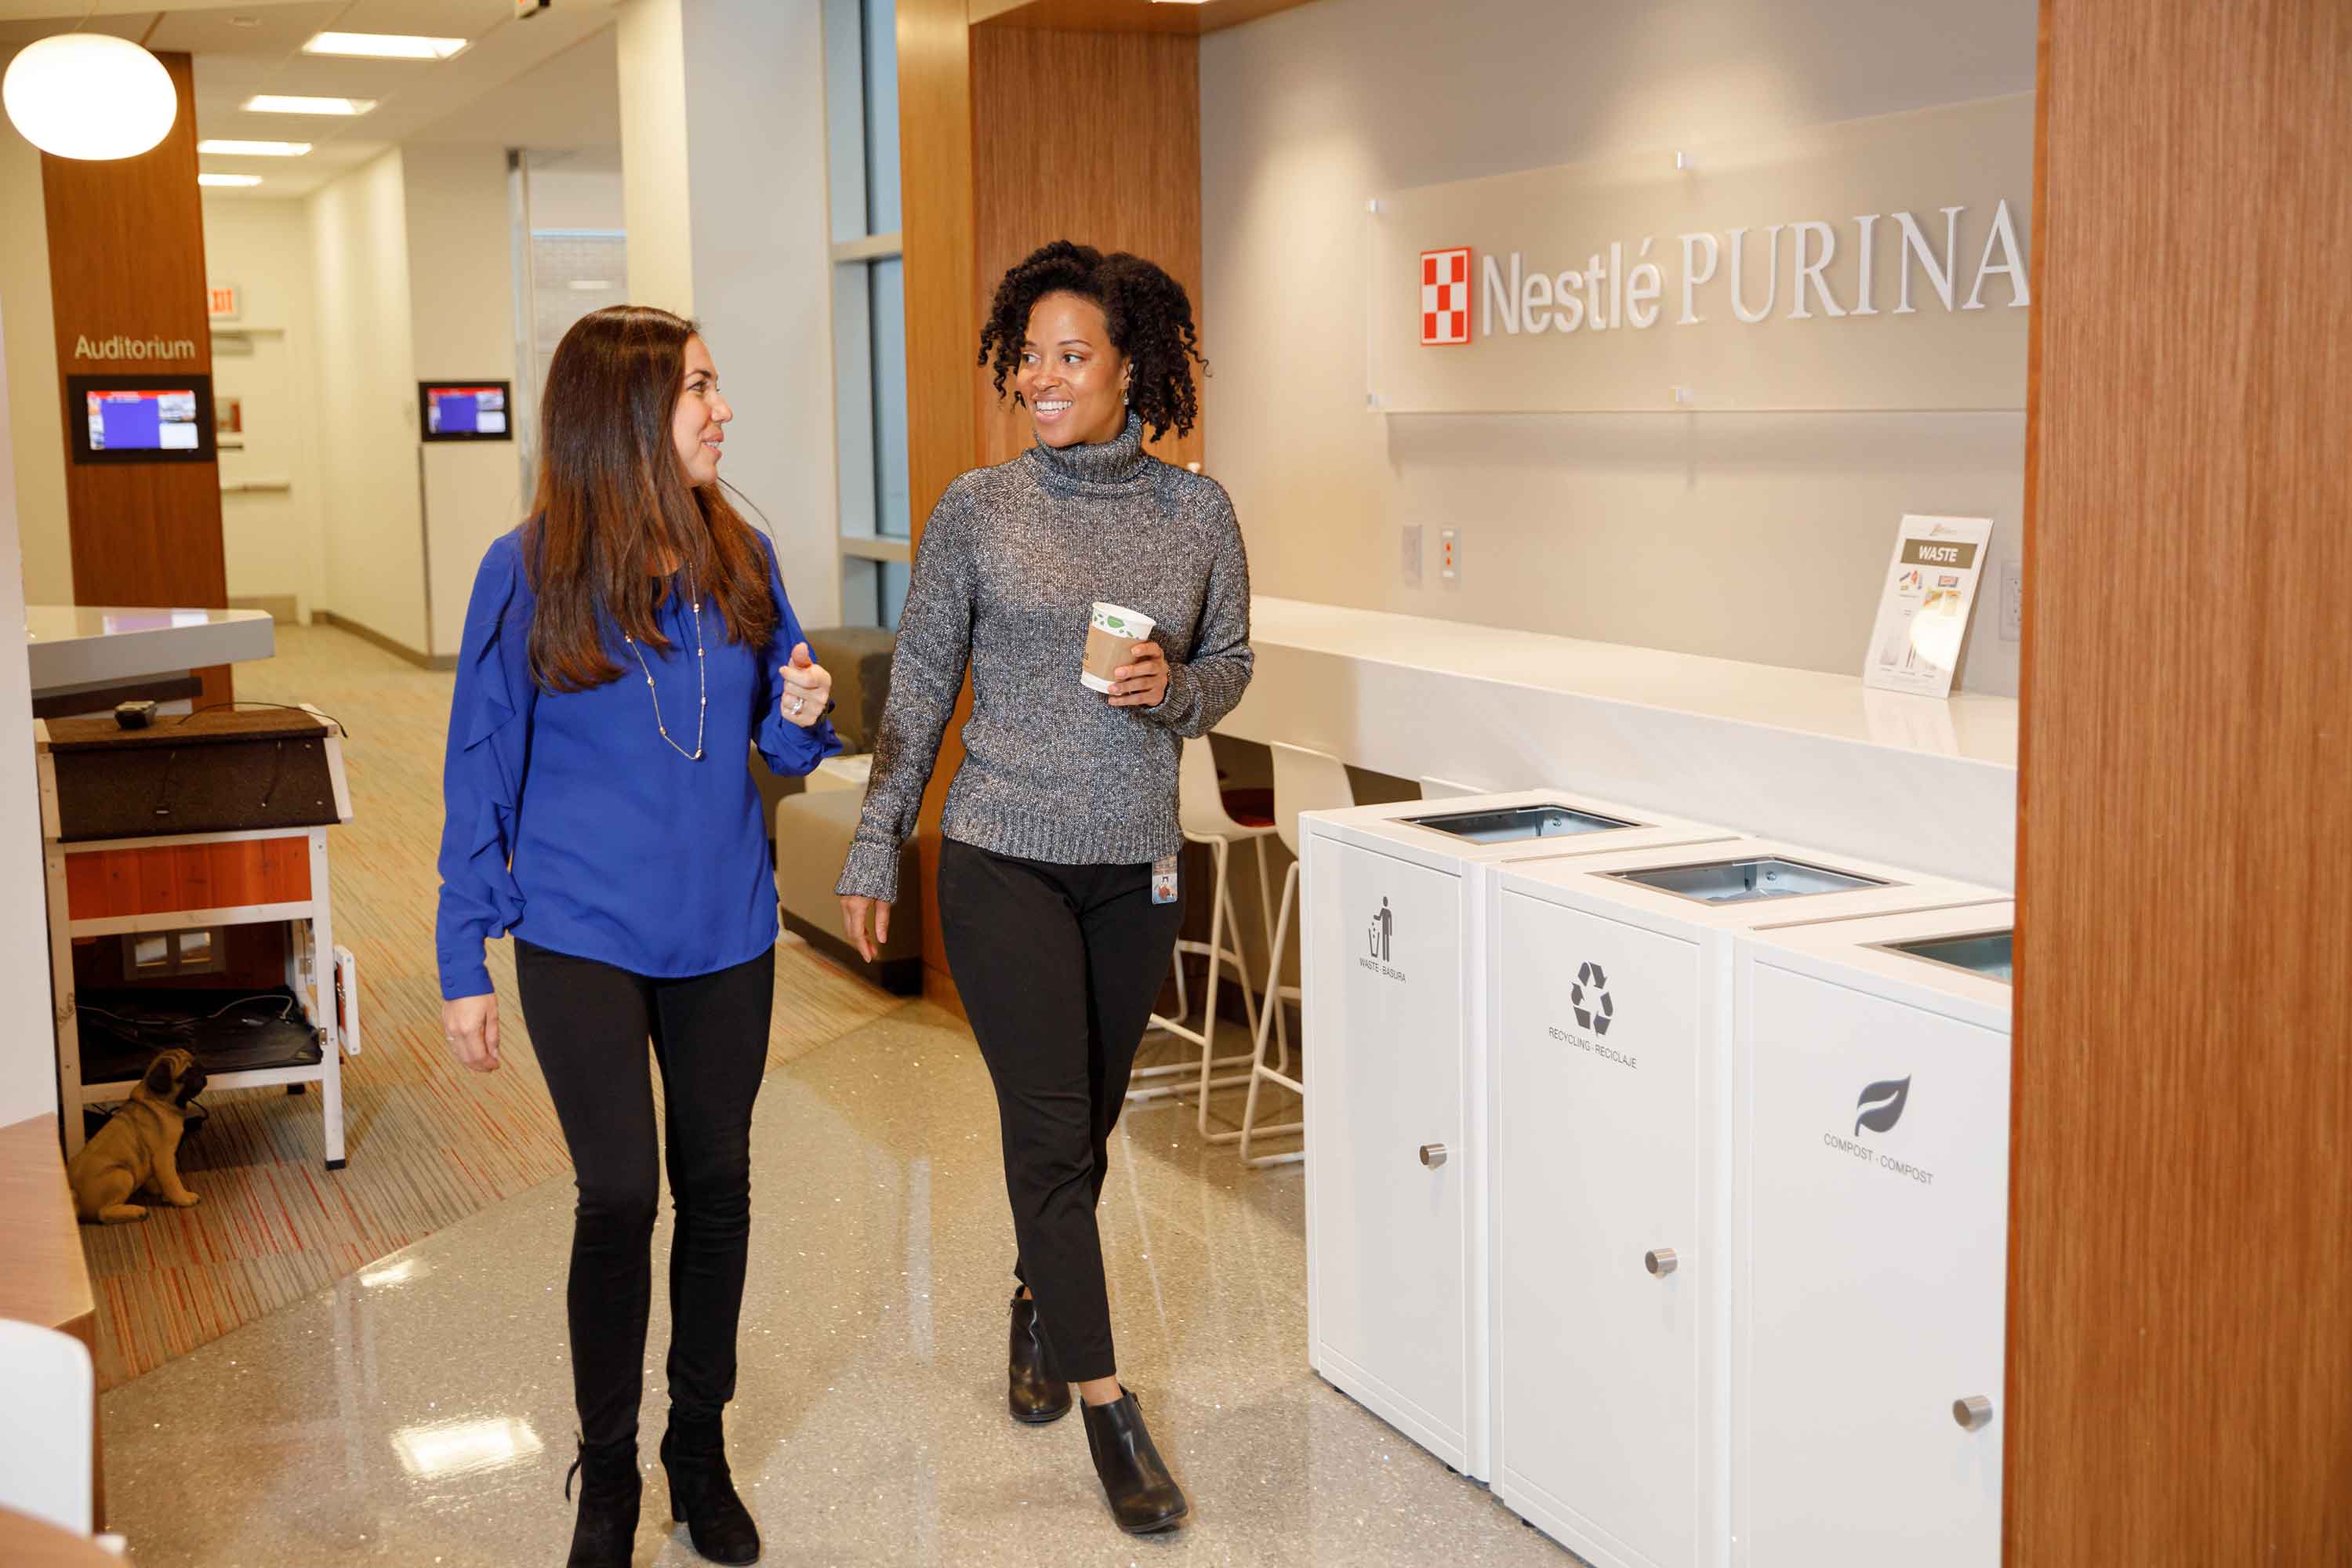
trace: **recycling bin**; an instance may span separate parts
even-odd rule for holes
[[[1728,1558],[1731,1089],[1736,938],[1776,925],[1993,901],[1997,891],[1769,841],[1742,840],[1503,866],[1492,877],[1491,1211],[1495,1289],[1493,1487],[1507,1506],[1601,1568],[1719,1568]]]
[[[1494,867],[1526,857],[1566,857],[1731,837],[1727,832],[1553,790],[1365,806],[1302,817],[1303,1006],[1308,1091],[1305,1109],[1310,1363],[1318,1373],[1460,1471],[1486,1479],[1489,1434],[1484,1059],[1486,879]]]
[[[1999,1568],[2000,1511],[2013,904],[1999,904],[1759,931],[1741,944],[1738,973],[1735,1114],[1732,1535],[1738,1568],[1863,1568],[1897,1562],[1921,1568]]]

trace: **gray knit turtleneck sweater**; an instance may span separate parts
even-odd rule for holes
[[[895,899],[900,845],[916,828],[923,795],[968,662],[973,671],[973,713],[961,732],[966,756],[948,795],[942,826],[946,836],[1000,855],[1064,864],[1136,864],[1176,854],[1182,843],[1176,806],[1182,740],[1204,735],[1238,703],[1252,673],[1247,565],[1237,521],[1221,485],[1143,453],[1139,421],[1135,416],[1111,442],[1055,449],[1040,444],[1011,462],[967,472],[951,484],[932,513],[915,558],[860,825],[837,888],[840,893]],[[1151,615],[1171,666],[1169,692],[1159,708],[1118,708],[1078,681],[1092,603],[1102,599]]]

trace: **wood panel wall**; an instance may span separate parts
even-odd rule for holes
[[[918,549],[929,512],[949,483],[967,468],[1013,458],[1029,442],[1026,416],[1000,403],[976,361],[981,320],[1003,270],[1046,239],[1062,237],[1152,257],[1187,286],[1200,321],[1200,197],[1197,41],[1192,38],[970,26],[964,0],[900,0],[897,11],[908,338],[911,502]],[[944,737],[918,837],[928,884],[938,865],[940,807],[962,753],[958,735],[970,712],[968,685]],[[934,898],[924,899],[926,994],[954,1005]],[[1186,440],[1160,442],[1153,450],[1180,464],[1201,457],[1199,431]],[[1038,115],[1039,94],[1051,94],[1054,113]],[[1066,133],[1072,124],[1089,128],[1084,138]]]
[[[973,122],[965,0],[897,0],[896,16],[900,124],[902,224],[907,340],[912,538],[919,549],[930,510],[950,483],[976,462],[974,384],[970,366],[977,349],[979,320],[974,302]],[[917,837],[926,887],[922,912],[926,993],[953,1006],[954,990],[948,974],[935,899],[930,896],[940,848],[939,824],[944,795],[963,755],[959,736],[971,707],[968,682],[941,743]]]
[[[2333,0],[2044,0],[2029,452],[2005,1551],[2009,1564],[2352,1563],[2352,599],[2342,568],[2352,500],[2352,8]]]
[[[1198,43],[1196,37],[1161,33],[1065,32],[1005,26],[973,28],[971,38],[976,228],[975,320],[982,319],[1003,272],[1043,243],[1065,237],[1108,252],[1127,250],[1157,262],[1185,286],[1200,321],[1202,261]],[[995,392],[989,371],[976,372],[980,462],[1002,462],[1027,448],[1032,438],[1028,415]],[[1203,441],[1197,427],[1187,438],[1170,435],[1150,449],[1177,465],[1201,460]],[[1034,112],[1041,100],[1053,103],[1052,114]]]
[[[1302,5],[1310,0],[1189,0],[1182,4],[1139,4],[1137,0],[971,0],[970,12],[973,26],[1029,27],[1056,30],[1170,34],[1194,36],[1218,31]]]
[[[180,110],[170,133],[151,152],[131,159],[89,162],[41,155],[61,400],[68,374],[210,373],[212,366],[190,56],[165,52],[158,56],[176,86]],[[69,544],[77,604],[226,608],[226,574],[217,463],[74,464],[69,419],[66,452]],[[170,360],[98,360],[77,356],[78,339],[101,341],[118,335],[193,342],[194,356]],[[224,667],[203,671],[205,703],[230,696],[229,671]]]

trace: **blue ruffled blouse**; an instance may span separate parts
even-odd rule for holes
[[[623,678],[583,692],[542,692],[529,672],[528,638],[534,603],[518,529],[492,543],[477,574],[465,625],[446,750],[436,945],[443,996],[451,999],[490,993],[482,943],[502,934],[651,977],[682,977],[715,972],[752,959],[777,941],[777,906],[759,794],[746,763],[752,744],[778,774],[803,775],[843,748],[828,721],[803,729],[782,718],[780,670],[803,635],[781,584],[772,546],[762,537],[780,617],[772,641],[758,649],[729,641],[715,603],[706,594],[700,612],[709,701],[701,761],[689,761],[661,737],[654,705],[680,747],[693,751],[698,701],[695,624],[680,582],[657,614],[673,647],[666,654],[640,646],[656,684],[652,692],[615,625],[605,635]]]

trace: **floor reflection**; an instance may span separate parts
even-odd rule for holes
[[[1202,1145],[1181,1102],[1129,1113],[1102,1210],[1123,1372],[1196,1505],[1192,1523],[1171,1537],[1129,1542],[1109,1525],[1077,1419],[1023,1429],[1005,1416],[1002,1370],[1012,1253],[992,1100],[970,1037],[947,1016],[919,1007],[871,1026],[770,1076],[755,1115],[754,1238],[730,1450],[770,1543],[766,1563],[977,1565],[998,1563],[1570,1563],[1572,1560],[1306,1369],[1301,1171],[1243,1172],[1227,1150]],[[561,1179],[499,1205],[302,1302],[112,1391],[104,1399],[112,1512],[142,1568],[361,1562],[499,1565],[561,1562],[571,1516],[561,1492],[574,1433],[562,1326],[572,1185]],[[667,1512],[658,1465],[649,1472],[638,1564],[698,1562]],[[649,1464],[661,1430],[667,1315],[658,1256],[642,1449]]]

